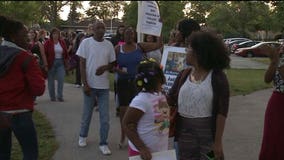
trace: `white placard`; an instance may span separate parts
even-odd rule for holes
[[[166,78],[166,83],[163,87],[165,92],[168,93],[169,90],[172,86],[176,78],[176,77],[180,71],[188,67],[188,65],[186,65],[186,52],[184,47],[179,47],[167,46],[165,45],[163,50],[162,61],[161,59],[161,64],[163,67],[163,71]]]
[[[160,36],[162,27],[162,23],[161,23],[159,10],[157,2],[153,1],[144,1],[140,2],[140,1],[137,3],[141,5],[138,5],[138,15],[137,32],[139,33],[143,33],[152,35],[156,36]]]
[[[176,157],[176,155],[175,150],[166,150],[168,151],[164,151],[152,153],[152,160],[177,160]],[[142,160],[140,156],[140,155],[136,156],[129,157],[129,160]]]

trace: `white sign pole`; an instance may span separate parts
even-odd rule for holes
[[[141,14],[142,10],[142,7],[141,9],[142,5],[142,1],[137,1],[138,5],[138,11],[137,26],[137,40],[138,44],[140,42],[142,42],[142,38],[141,27],[141,22],[142,12]]]

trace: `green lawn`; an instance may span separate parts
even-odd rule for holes
[[[263,75],[264,77],[265,70],[240,69],[230,69],[226,71],[229,80],[231,96],[236,95],[245,95],[255,91],[272,87],[272,84],[265,84],[263,80]],[[54,133],[51,126],[42,114],[36,111],[34,114],[34,122],[35,120],[39,141],[39,160],[50,160],[53,155],[58,147],[58,143],[56,142]],[[12,160],[19,160],[22,155],[21,154],[17,141],[13,138],[13,149],[12,153],[13,157]],[[75,81],[75,73],[70,72],[65,78],[65,82],[73,84]],[[113,78],[114,78],[113,74],[110,74],[110,87],[113,92]]]
[[[54,154],[58,147],[58,143],[55,138],[55,135],[51,126],[49,122],[41,112],[36,111],[33,113],[33,117],[37,132],[39,147],[39,160],[50,160],[53,155]],[[14,136],[13,135],[12,154],[11,159],[14,160],[18,160],[22,159],[22,154],[18,142]]]
[[[265,70],[259,69],[260,70],[244,69],[230,69],[226,71],[230,86],[230,92],[232,96],[235,95],[245,95],[255,91],[272,87],[272,84],[267,84],[264,82],[264,78]]]

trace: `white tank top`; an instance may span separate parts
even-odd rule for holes
[[[212,116],[213,100],[213,91],[211,81],[212,74],[212,70],[211,70],[205,79],[199,84],[194,83],[189,80],[189,78],[186,80],[180,89],[178,99],[178,111],[183,117],[190,118],[199,118],[210,117]]]

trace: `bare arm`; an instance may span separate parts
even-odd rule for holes
[[[216,124],[216,131],[215,138],[213,146],[214,156],[215,154],[216,159],[219,159],[217,160],[224,158],[222,142],[222,139],[225,125],[226,117],[220,114],[217,115]]]
[[[279,60],[279,55],[278,51],[274,50],[268,48],[268,49],[267,53],[271,53],[269,54],[268,55],[270,59],[270,64],[268,68],[265,73],[264,80],[265,83],[270,83],[272,81],[277,68]]]
[[[129,107],[127,110],[123,119],[122,126],[125,133],[129,139],[135,146],[139,151],[142,158],[142,159],[146,160],[150,160],[152,158],[151,153],[147,147],[144,143],[139,136],[137,131],[137,127],[138,123],[142,116],[143,116],[144,112],[138,109],[133,108]]]
[[[158,37],[157,40],[158,41],[153,43],[151,42],[142,42],[138,44],[142,47],[142,49],[145,51],[143,52],[148,52],[154,50],[159,49],[163,46],[162,37]]]
[[[47,59],[45,53],[44,47],[42,43],[38,42],[39,48],[40,48],[40,52],[44,65],[45,70],[48,71],[48,66]]]
[[[86,66],[86,59],[81,57],[80,58],[80,64],[81,80],[82,80],[84,93],[89,96],[90,94],[90,88],[87,81]]]
[[[100,75],[104,73],[105,71],[113,69],[114,65],[115,67],[116,61],[110,63],[109,64],[98,67],[96,71],[96,75]]]

